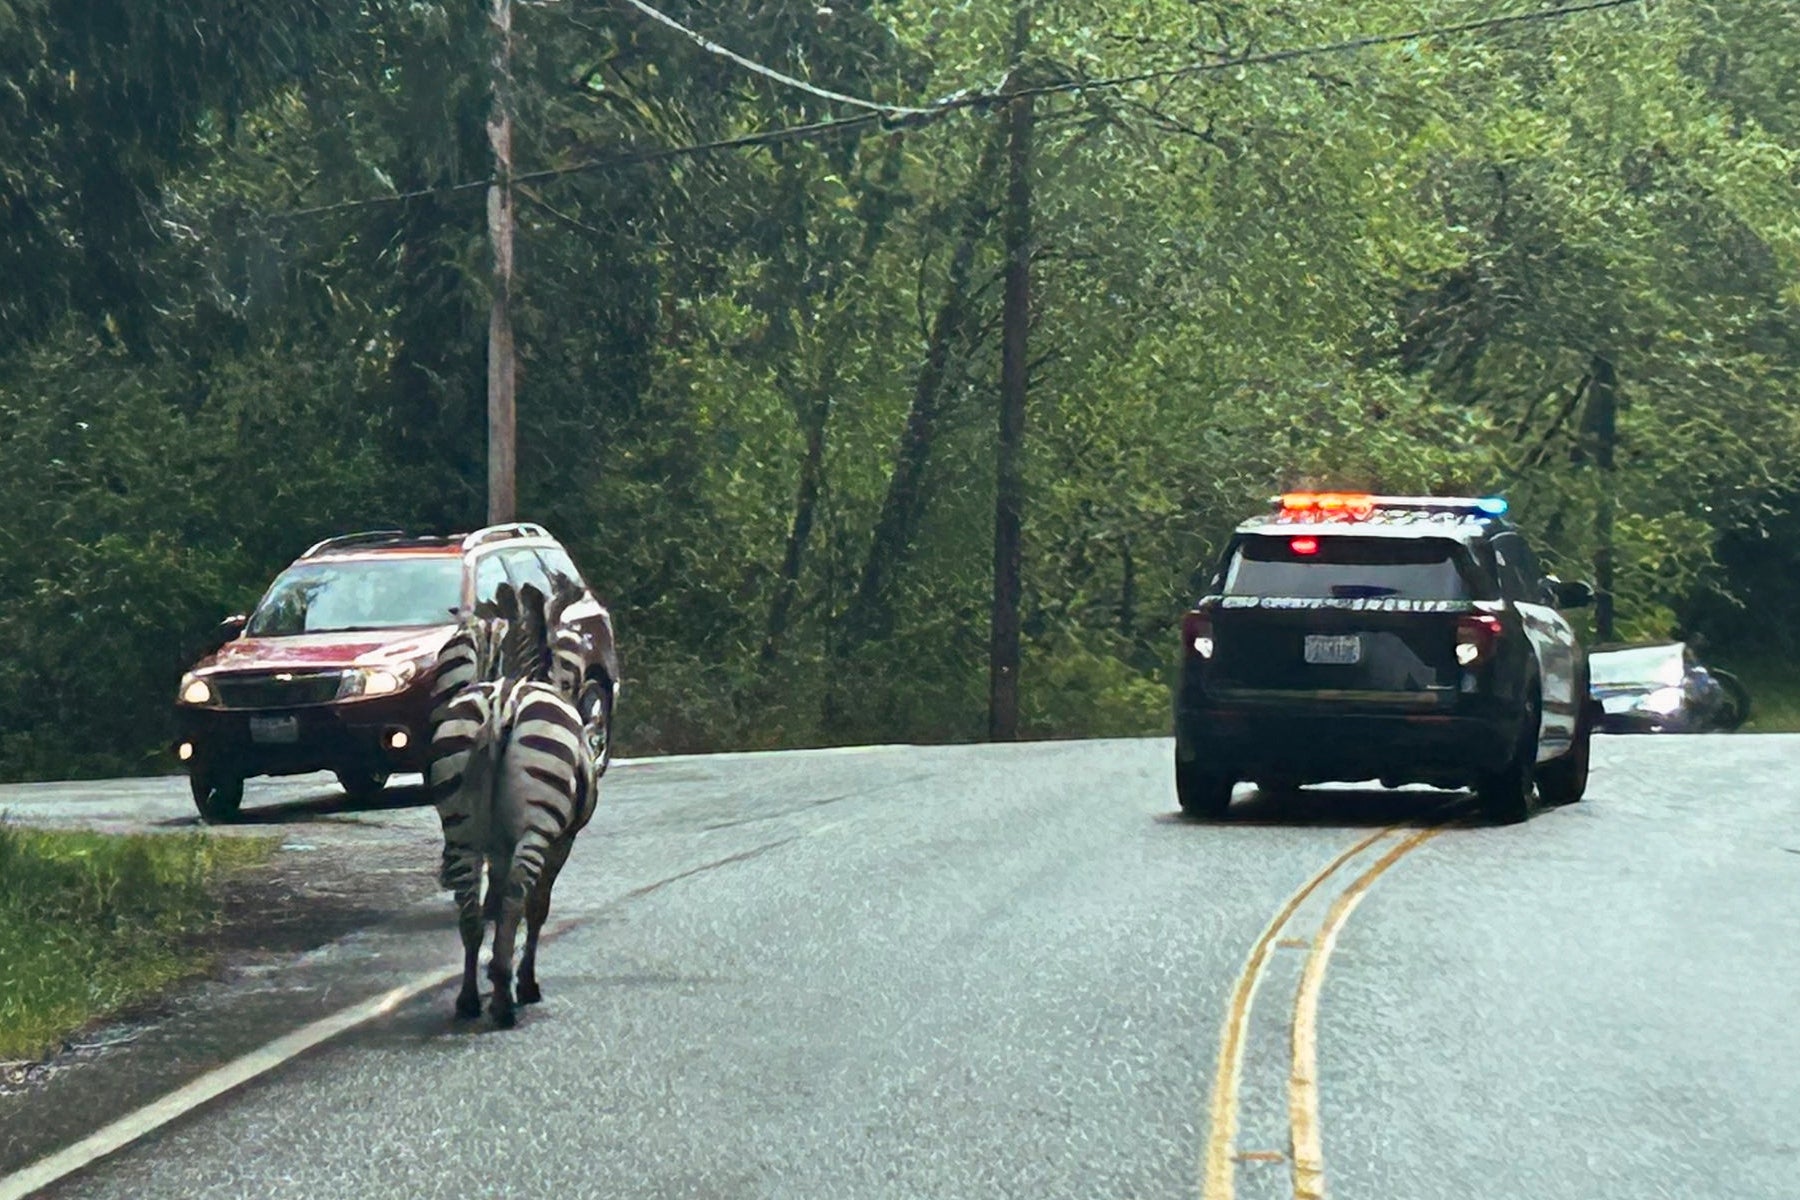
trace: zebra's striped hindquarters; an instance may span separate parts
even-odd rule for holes
[[[506,734],[495,790],[495,818],[511,847],[511,872],[506,882],[506,898],[524,899],[535,883],[551,842],[572,837],[590,821],[596,806],[597,790],[592,763],[584,751],[581,716],[553,685],[524,681],[511,689],[503,722]]]
[[[497,1024],[513,1024],[512,957],[520,918],[527,922],[526,948],[519,979],[521,1001],[539,999],[535,970],[537,937],[549,910],[550,892],[577,833],[591,820],[597,801],[596,765],[585,751],[582,716],[554,685],[526,679],[466,684],[446,701],[433,737],[428,776],[445,835],[441,882],[454,892],[465,951],[464,985],[456,1006],[460,1016],[479,1014],[475,964],[488,917],[496,927],[489,973],[494,985],[492,1009]],[[487,904],[480,895],[484,866],[487,879]]]

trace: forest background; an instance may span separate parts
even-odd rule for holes
[[[1166,733],[1176,625],[1232,525],[1290,486],[1505,495],[1558,574],[1590,580],[1610,552],[1617,638],[1693,636],[1750,680],[1765,728],[1789,715],[1800,614],[1800,13],[1788,1],[1622,3],[1571,14],[1471,0],[1250,3],[1237,0],[1035,0],[1023,25],[1009,0],[666,0],[670,19],[809,88],[750,70],[622,1],[516,0],[506,97],[516,119],[519,513],[558,534],[616,613],[626,670],[620,718],[624,753],[981,738],[986,728],[1011,108],[996,93],[1031,89],[1029,383],[1023,448],[1022,735],[1095,736]],[[471,529],[486,515],[487,182],[495,32],[486,0],[0,0],[0,779],[165,771],[175,681],[219,618],[250,606],[275,573],[316,538],[363,527]]]

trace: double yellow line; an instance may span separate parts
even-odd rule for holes
[[[1338,893],[1311,942],[1295,997],[1291,1029],[1288,1087],[1289,1152],[1295,1200],[1324,1200],[1325,1182],[1319,1116],[1317,1057],[1317,1013],[1326,967],[1341,929],[1374,882],[1403,857],[1441,832],[1441,827],[1427,827],[1404,836]],[[1282,905],[1254,943],[1237,980],[1222,1029],[1210,1107],[1211,1124],[1202,1167],[1202,1200],[1234,1200],[1238,1103],[1251,1008],[1272,951],[1298,909],[1352,861],[1382,841],[1407,830],[1405,826],[1391,826],[1359,840],[1312,875]]]

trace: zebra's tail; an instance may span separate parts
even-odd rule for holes
[[[592,769],[582,748],[581,716],[568,701],[546,684],[517,688],[512,701],[505,753],[501,759],[497,790],[504,819],[515,837],[505,897],[523,901],[535,885],[552,843],[583,826],[592,812],[591,789],[586,780]]]

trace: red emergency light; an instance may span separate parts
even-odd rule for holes
[[[1278,502],[1284,513],[1291,516],[1321,520],[1349,518],[1359,520],[1367,519],[1373,514],[1376,504],[1374,496],[1364,493],[1328,493],[1294,492],[1281,495]]]

